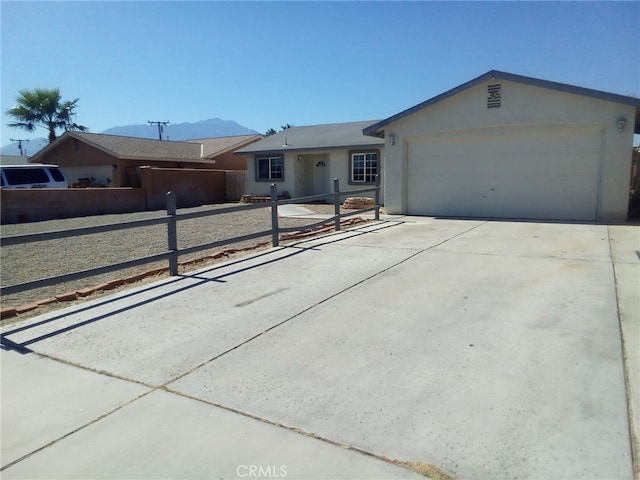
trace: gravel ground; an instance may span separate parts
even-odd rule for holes
[[[23,245],[0,246],[0,285],[11,285],[43,278],[98,267],[167,251],[167,236],[165,224],[89,235],[67,239],[46,241]],[[177,222],[178,245],[180,249],[270,229],[271,223],[271,213],[269,208],[258,208]],[[0,297],[1,307],[15,307],[44,300],[66,292],[78,290],[168,265],[167,260],[87,278]],[[102,225],[165,216],[164,210],[126,214],[107,215],[55,220],[22,224],[2,225],[1,237]],[[239,249],[253,247],[260,243],[269,242],[264,248],[270,247],[270,236],[223,246],[189,255],[180,256],[179,262],[197,260],[220,251],[233,248]],[[72,302],[55,302],[19,315],[20,319],[69,306]],[[298,227],[302,230],[315,220],[291,218],[279,218],[280,227]],[[211,210],[246,204],[220,204],[179,210],[178,213]],[[303,205],[315,213],[333,214],[333,205],[323,204]],[[181,273],[214,263],[214,259],[205,262],[181,268]],[[168,274],[142,280],[151,282]],[[97,298],[95,293],[85,299]],[[219,262],[230,259],[223,257]],[[134,284],[123,286],[128,289]]]

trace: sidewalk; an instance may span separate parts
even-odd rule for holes
[[[2,478],[425,478],[388,460],[420,463],[433,477],[439,469],[460,478],[632,478],[632,459],[618,307],[624,329],[629,381],[637,382],[638,270],[638,227],[450,220],[405,217],[402,222],[391,219],[256,254],[3,328],[2,373]]]

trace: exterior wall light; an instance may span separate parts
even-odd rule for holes
[[[389,140],[391,145],[395,145],[395,136],[392,132],[389,136]]]
[[[617,127],[619,132],[623,132],[624,129],[626,124],[626,118],[622,117],[619,117],[617,121]]]

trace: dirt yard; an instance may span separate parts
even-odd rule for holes
[[[2,285],[11,285],[66,273],[88,269],[160,253],[167,250],[167,235],[165,224],[147,227],[96,234],[62,240],[54,240],[14,246],[0,246],[0,279]],[[169,262],[163,261],[92,277],[0,297],[1,308],[18,307],[31,304],[40,303],[38,308],[20,313],[17,318],[21,319],[69,306],[108,293],[167,277],[168,272],[145,277],[139,281],[69,301],[57,301],[55,296],[125,278],[167,266]],[[177,225],[178,245],[180,249],[270,229],[271,223],[271,213],[269,208],[261,208],[189,220],[179,220]],[[9,236],[102,225],[165,216],[165,211],[156,211],[55,220],[24,224],[2,225],[2,237]],[[258,239],[236,243],[180,257],[180,274],[211,264],[228,260],[235,256],[246,255],[250,249],[271,247],[271,235]],[[280,227],[300,227],[301,231],[316,220],[289,218],[279,218]],[[303,205],[314,213],[333,214],[333,204]],[[222,204],[179,210],[178,213],[218,209],[240,204]],[[216,258],[211,257],[222,252],[225,254]],[[228,250],[241,250],[233,254]]]

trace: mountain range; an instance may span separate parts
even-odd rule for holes
[[[259,134],[255,130],[245,127],[232,120],[224,120],[216,118],[191,123],[187,122],[174,124],[169,123],[163,126],[162,139],[177,141],[192,139],[209,138],[242,135]],[[136,137],[141,138],[158,139],[158,125],[147,123],[113,127],[98,133],[113,135]],[[29,157],[36,153],[47,145],[47,138],[35,138],[22,144],[23,149]],[[2,147],[0,151],[1,155],[20,155],[19,143],[12,143]]]

